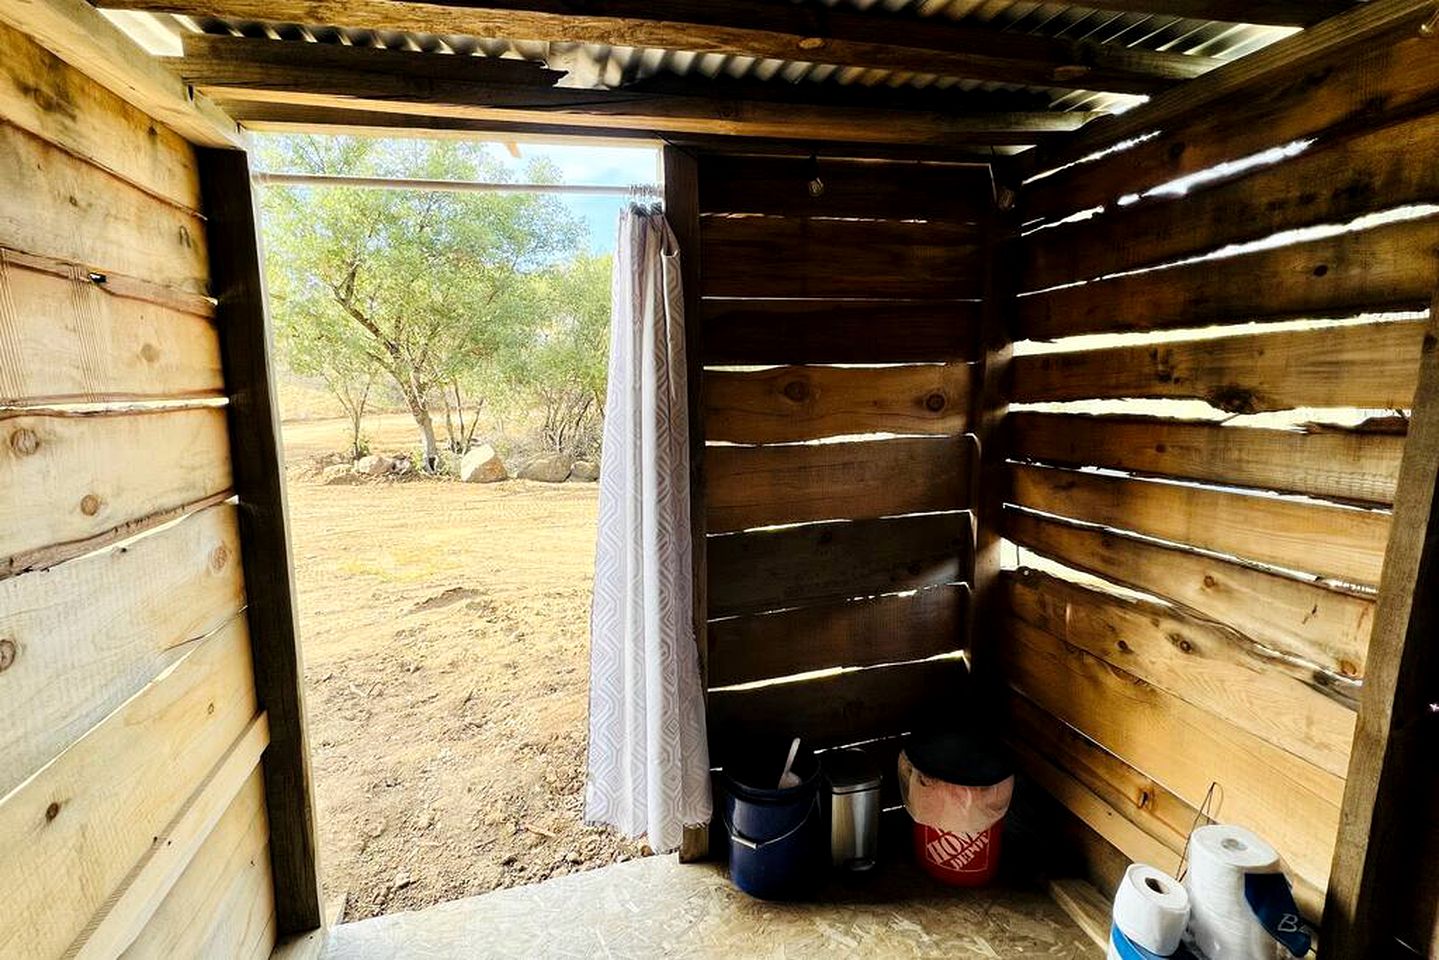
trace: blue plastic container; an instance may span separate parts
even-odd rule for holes
[[[782,789],[769,785],[777,782],[783,761],[725,768],[724,812],[729,841],[730,880],[740,889],[754,897],[773,900],[793,899],[809,892],[817,881],[826,851],[823,815],[820,800],[820,769],[814,754],[804,751],[796,757],[793,772],[802,779],[798,786]]]

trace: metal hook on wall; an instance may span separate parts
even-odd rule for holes
[[[807,168],[808,178],[807,188],[810,196],[816,198],[820,197],[825,191],[825,185],[820,176],[817,154],[812,153],[809,159]]]

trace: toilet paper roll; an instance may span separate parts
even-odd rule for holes
[[[1130,864],[1116,892],[1112,915],[1114,925],[1130,942],[1158,956],[1167,957],[1175,953],[1179,946],[1190,915],[1189,895],[1183,886],[1171,876],[1153,867],[1142,864]],[[1112,943],[1109,950],[1116,951]]]
[[[1276,938],[1284,928],[1297,929],[1299,922],[1277,852],[1259,836],[1240,826],[1217,824],[1196,829],[1189,840],[1189,866],[1184,883],[1190,898],[1189,940],[1209,960],[1277,960],[1297,956]],[[1257,891],[1277,889],[1285,902],[1277,914],[1272,903],[1264,905],[1276,932],[1267,929],[1252,901]],[[1307,937],[1300,935],[1307,951]]]

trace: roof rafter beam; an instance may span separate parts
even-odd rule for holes
[[[421,116],[687,134],[716,134],[824,141],[921,144],[945,148],[989,144],[1027,144],[1072,131],[1095,115],[1075,112],[953,112],[825,103],[744,99],[712,94],[724,85],[710,83],[693,85],[691,94],[574,89],[540,85],[529,64],[485,58],[245,38],[196,36],[186,38],[187,55],[174,63],[182,79],[234,109],[237,102],[335,107]],[[521,82],[496,80],[495,70],[507,71],[511,62],[520,70]]]
[[[552,124],[539,124],[402,114],[334,106],[219,100],[218,105],[247,130],[256,132],[313,133],[324,127],[325,132],[363,136],[414,136],[444,138],[481,139],[522,143],[532,141],[586,145],[632,145],[658,142],[653,132],[644,130],[592,129]],[[822,159],[856,159],[921,160],[950,164],[989,165],[1013,160],[1006,147],[978,146],[970,152],[947,147],[941,152],[924,145],[743,138],[696,134],[667,134],[666,143],[708,151],[761,156],[808,157],[814,154]]]
[[[405,0],[104,0],[103,6],[242,21],[266,21],[533,41],[590,43],[809,62],[1039,86],[1141,94],[1156,93],[1215,68],[1221,61],[1205,57],[1129,48],[1123,45],[1051,38],[954,23],[942,18],[841,10],[767,0],[604,0],[492,0],[488,4]]]

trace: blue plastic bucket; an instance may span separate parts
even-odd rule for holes
[[[792,771],[802,778],[798,786],[783,789],[762,784],[776,784],[783,761],[726,768],[724,810],[729,842],[729,864],[732,883],[745,892],[760,899],[792,899],[809,891],[818,876],[824,852],[823,816],[819,795],[820,777],[819,764],[811,752],[798,754]]]

